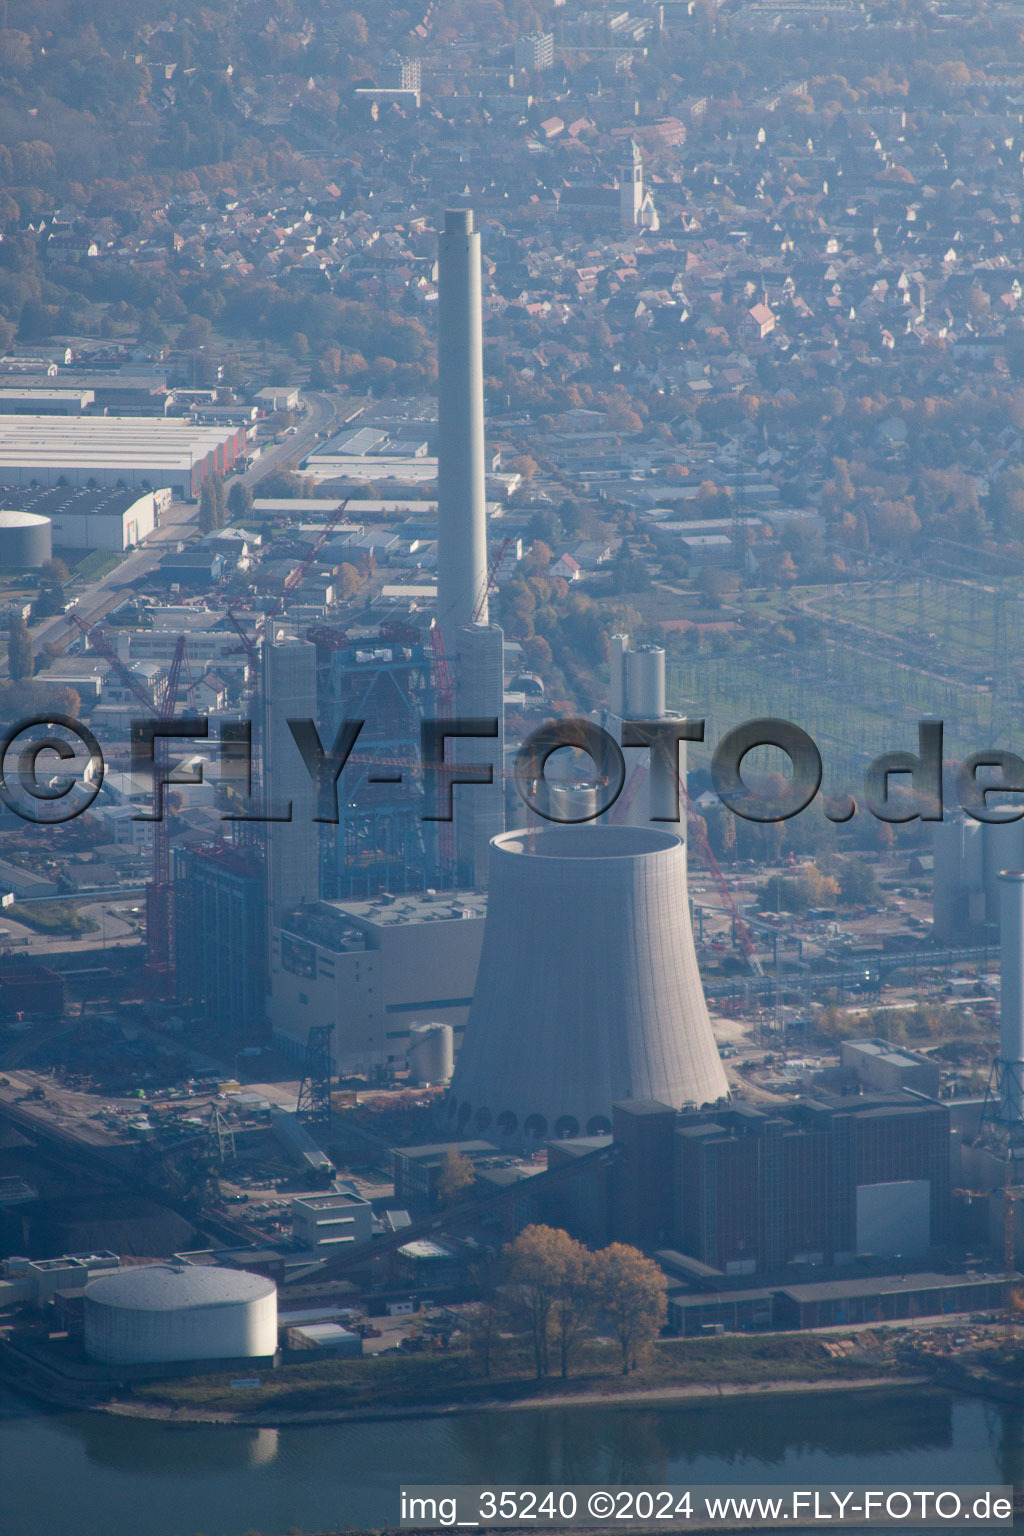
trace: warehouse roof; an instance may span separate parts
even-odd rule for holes
[[[784,1287],[782,1294],[798,1302],[809,1302],[846,1299],[861,1296],[885,1295],[930,1290],[956,1289],[969,1285],[1001,1283],[1006,1276],[973,1272],[958,1274],[926,1272],[883,1276],[863,1277]],[[1012,1277],[1015,1282],[1022,1277],[1016,1274]]]

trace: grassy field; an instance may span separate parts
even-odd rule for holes
[[[323,1412],[348,1409],[429,1406],[453,1402],[467,1403],[586,1393],[598,1398],[622,1392],[714,1385],[751,1386],[785,1381],[846,1380],[878,1376],[879,1365],[858,1359],[833,1359],[817,1340],[801,1335],[734,1336],[709,1339],[661,1341],[651,1352],[648,1362],[625,1379],[620,1373],[617,1349],[597,1342],[584,1350],[568,1382],[554,1376],[538,1383],[525,1351],[505,1352],[495,1360],[491,1377],[485,1377],[477,1360],[464,1350],[285,1366],[262,1375],[260,1389],[232,1390],[229,1376],[207,1376],[147,1384],[132,1389],[135,1399],[176,1409],[213,1410],[247,1414],[271,1409],[292,1412]]]
[[[96,582],[117,568],[121,561],[121,556],[102,550],[95,550],[86,555],[73,569],[72,576],[75,580],[82,580],[88,582]]]
[[[99,926],[95,920],[81,914],[69,903],[54,902],[28,904],[15,903],[5,909],[5,915],[43,934],[56,935],[74,935],[95,932]]]
[[[926,715],[940,718],[945,724],[945,756],[960,759],[988,745],[1014,746],[1020,715],[1016,680],[1024,654],[1024,605],[981,586],[923,580],[912,582],[880,582],[848,588],[800,587],[755,607],[759,617],[787,624],[802,616],[822,626],[819,639],[764,653],[756,637],[725,654],[698,654],[669,662],[669,706],[707,719],[706,744],[690,749],[691,765],[707,767],[714,745],[728,729],[744,720],[771,715],[795,721],[815,739],[825,767],[825,787],[855,791],[866,763],[884,750],[916,750],[916,722]]]

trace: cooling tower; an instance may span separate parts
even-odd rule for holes
[[[708,1017],[690,929],[684,846],[678,837],[661,829],[603,826],[505,833],[492,841],[489,904],[476,990],[446,1110],[450,1123],[466,1134],[531,1140],[610,1131],[612,1103],[627,1099],[653,1099],[675,1106],[709,1104],[729,1093]]]

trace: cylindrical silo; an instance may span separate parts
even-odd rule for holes
[[[48,517],[24,511],[0,510],[0,568],[17,570],[38,569],[52,557],[52,522]]]
[[[217,1359],[228,1360],[274,1356],[277,1346],[277,1291],[272,1280],[246,1272],[202,1265],[157,1264],[123,1270],[92,1281],[85,1289],[85,1349],[91,1359],[111,1364],[157,1363]]]
[[[454,1032],[449,1024],[441,1022],[414,1024],[411,1028],[407,1057],[411,1081],[418,1086],[447,1084],[452,1076],[454,1064]]]
[[[1001,980],[1000,1003],[1000,1050],[998,1064],[1003,1119],[1009,1126],[1020,1126],[1024,1120],[1024,988],[1024,870],[1016,869],[1003,871],[1000,876],[1001,896],[1001,933],[1000,956]]]
[[[503,834],[492,843],[489,905],[476,989],[447,1107],[449,1118],[464,1133],[538,1140],[550,1135],[596,1134],[610,1127],[612,1103],[628,1099],[654,1099],[675,1107],[713,1103],[729,1093],[713,1036],[698,971],[689,919],[684,846],[676,835],[659,829],[601,825]]]
[[[625,653],[626,689],[624,715],[626,719],[647,720],[661,719],[666,713],[666,654],[663,648],[655,645],[645,645]]]

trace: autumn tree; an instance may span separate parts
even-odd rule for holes
[[[545,1225],[531,1225],[525,1229],[505,1251],[505,1279],[503,1288],[512,1316],[523,1324],[531,1339],[537,1379],[548,1375],[552,1313],[558,1294],[564,1244],[573,1241],[563,1232]]]
[[[565,1233],[557,1232],[558,1243],[552,1244],[555,1286],[552,1310],[552,1324],[562,1380],[568,1379],[570,1366],[586,1334],[594,1309],[595,1289],[594,1285],[595,1265],[594,1256],[581,1244]]]
[[[8,629],[8,668],[11,679],[16,682],[22,682],[32,677],[34,669],[34,655],[32,641],[24,617],[19,614],[10,614]]]
[[[474,1183],[475,1173],[472,1161],[455,1146],[449,1146],[446,1151],[444,1161],[438,1178],[438,1194],[442,1204],[447,1205],[455,1203]]]
[[[225,520],[225,510],[223,484],[219,477],[209,476],[203,482],[201,491],[198,524],[202,533],[210,533],[222,527]]]
[[[661,1330],[667,1315],[664,1276],[656,1264],[630,1245],[614,1243],[593,1256],[594,1290],[596,1301],[616,1336],[620,1348],[622,1374],[629,1374]]]

